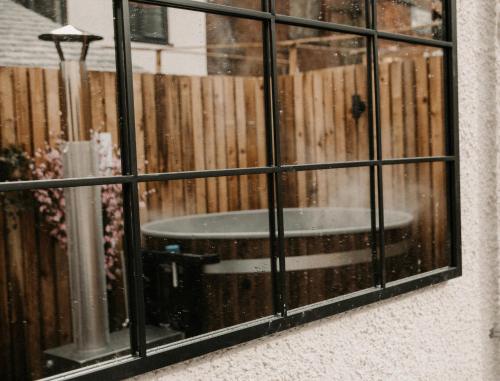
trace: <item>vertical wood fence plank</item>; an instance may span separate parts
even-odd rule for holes
[[[391,113],[390,70],[389,62],[382,62],[379,67],[380,100],[380,125],[383,157],[388,158],[392,157],[391,132],[392,128]],[[385,208],[389,209],[394,207],[393,194],[394,194],[393,185],[393,166],[387,165],[383,167],[384,207]]]
[[[91,124],[91,130],[98,132],[106,132],[106,115],[105,104],[106,102],[105,97],[104,74],[103,72],[92,71],[88,73],[89,83],[90,105],[91,114],[90,118]],[[117,140],[113,143],[118,144]]]
[[[256,103],[255,80],[252,78],[248,77],[244,79],[245,103],[245,107],[247,119],[246,121],[247,147],[247,157],[249,167],[254,167],[258,166],[257,135],[257,116]],[[254,176],[249,176],[248,184],[249,200],[250,209],[259,209],[259,196],[255,190],[259,188],[258,179]]]
[[[28,72],[27,68],[18,67],[13,69],[14,81],[15,120],[17,138],[16,140],[29,155],[33,155],[30,124],[30,106],[28,78]],[[60,120],[60,115],[56,111],[56,117],[59,122]],[[51,97],[47,97],[47,103],[53,98]],[[60,91],[57,87],[56,92]],[[50,71],[54,72],[58,73],[58,71]]]
[[[180,103],[179,81],[178,77],[167,76],[167,110],[168,120],[166,128],[166,134],[168,138],[168,156],[167,160],[168,166],[167,171],[172,172],[181,171],[184,167],[182,147],[182,142],[181,123],[179,101]],[[173,198],[174,215],[179,216],[185,213],[184,185],[182,180],[174,181],[169,182],[172,188]]]
[[[7,251],[6,251],[4,238],[6,233],[5,228],[5,221],[4,204],[0,203],[1,208],[0,219],[0,232],[1,236],[0,243],[0,332],[3,332],[0,336],[0,365],[0,376],[7,380],[13,379],[13,360],[12,353],[13,349],[12,342],[9,311],[10,313],[9,278],[9,271]],[[0,102],[3,101],[0,97]]]
[[[146,168],[148,173],[154,173],[160,171],[159,164],[157,128],[156,118],[157,112],[155,85],[155,77],[151,74],[144,74],[142,78],[143,119],[145,147],[145,159],[147,162]],[[157,212],[161,210],[161,194],[155,194],[155,196],[148,199],[148,210]],[[153,183],[147,183],[146,187],[148,191],[152,191],[155,189]]]
[[[402,61],[397,61],[390,64],[390,68],[391,110],[391,118],[392,122],[391,129],[391,138],[392,156],[396,158],[400,158],[404,156],[404,132],[403,95]],[[393,207],[398,209],[405,208],[404,179],[405,166],[401,165],[397,165],[392,168],[393,176],[393,181],[392,186],[394,190],[393,197],[394,202]]]
[[[117,145],[119,144],[118,130],[117,115],[116,92],[116,74],[113,72],[103,72],[104,86],[104,95],[105,107],[106,123],[105,125],[106,131],[111,133],[113,143]]]
[[[264,89],[263,81],[260,77],[255,80],[256,118],[257,158],[257,165],[261,167],[266,166],[267,161],[266,138],[266,131],[264,109]],[[259,208],[267,208],[267,180],[265,176],[257,176],[257,179],[259,186],[257,193],[259,198]]]
[[[306,163],[307,158],[306,153],[306,140],[304,108],[304,99],[303,82],[304,76],[300,74],[292,77],[293,81],[293,88],[294,96],[293,100],[294,104],[293,108],[294,112],[294,120],[295,126],[294,133],[295,141],[296,163],[301,164]],[[297,179],[297,190],[296,188],[298,207],[302,208],[307,206],[307,186],[306,171],[300,171],[296,173]]]
[[[419,239],[422,248],[421,253],[421,267],[423,271],[428,271],[432,269],[433,264],[432,243],[429,237],[432,237],[432,202],[428,194],[431,187],[431,163],[422,163],[418,165],[418,188],[419,206],[418,210],[419,230]],[[430,151],[429,111],[428,72],[426,58],[420,57],[415,59],[416,94],[417,110],[417,156],[430,156]]]
[[[16,129],[15,122],[14,99],[13,78],[12,69],[10,68],[0,67],[0,144],[4,147],[14,144],[16,144]]]
[[[180,107],[180,124],[182,137],[181,139],[183,170],[194,170],[193,134],[193,128],[191,102],[191,97],[190,78],[185,76],[179,77]],[[194,181],[184,181],[185,212],[190,215],[195,213],[196,209],[196,202],[194,185]]]
[[[213,93],[213,83],[212,79],[208,77],[204,77],[202,80],[202,96],[204,115],[204,134],[205,156],[205,161],[206,169],[216,169],[215,136],[214,104]],[[210,213],[218,211],[217,183],[217,178],[210,178],[206,180],[207,184],[207,211]]]
[[[237,143],[237,138],[235,112],[234,78],[227,76],[223,78],[225,112],[224,117],[225,121],[226,139],[223,143],[225,145],[227,162],[227,168],[236,168],[238,164],[237,159],[237,152],[238,148]],[[231,211],[239,210],[239,203],[238,176],[229,176],[227,180],[228,182],[228,206]]]
[[[227,162],[225,146],[226,136],[224,114],[225,114],[223,77],[218,76],[213,79],[214,100],[215,130],[216,164],[216,167],[220,169],[227,168]],[[227,177],[217,177],[219,208],[219,212],[223,212],[228,211],[229,206],[228,202],[227,181]]]
[[[245,94],[243,77],[235,77],[235,96],[236,118],[237,141],[238,149],[237,153],[238,167],[243,168],[248,167],[247,156],[247,146],[246,123]],[[245,210],[249,209],[249,202],[248,175],[240,175],[239,195],[241,210]]]
[[[335,161],[344,161],[347,159],[346,152],[345,110],[344,79],[344,72],[343,68],[335,68],[332,72],[334,115],[334,137]],[[337,206],[342,203],[342,198],[345,193],[346,179],[346,169],[334,170],[334,187],[330,191],[332,195],[330,197],[330,206]]]
[[[445,188],[446,186],[446,177],[445,164],[437,163],[432,165],[431,169],[432,175],[432,196],[433,230],[433,268],[443,267],[449,265],[449,259],[445,257],[445,249],[444,251],[447,222],[447,204]],[[443,117],[443,86],[442,63],[442,57],[429,57],[429,82],[430,114],[431,155],[441,155],[445,152],[443,128],[444,124]]]
[[[192,117],[194,164],[194,170],[205,170],[205,145],[203,133],[203,115],[202,100],[201,81],[200,77],[191,77],[191,91]],[[207,194],[206,189],[206,183],[205,179],[195,179],[196,205],[196,214],[206,213],[207,209],[207,202],[206,198]]]
[[[326,160],[325,145],[325,126],[324,122],[325,112],[323,101],[324,101],[322,72],[313,73],[312,83],[313,91],[314,124],[314,145],[312,146],[315,151],[316,163],[324,163]],[[317,184],[318,200],[318,206],[327,206],[328,202],[327,171],[325,170],[316,171]]]

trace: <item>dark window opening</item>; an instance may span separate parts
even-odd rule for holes
[[[66,11],[66,0],[13,0],[16,2],[31,10],[32,10],[58,23],[62,24],[66,23],[67,18]]]
[[[130,21],[130,26],[131,40],[137,42],[161,44],[168,44],[167,9],[164,7],[158,7],[134,3],[129,3]]]

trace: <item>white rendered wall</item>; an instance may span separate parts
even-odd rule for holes
[[[207,75],[206,38],[206,30],[205,13],[169,8],[167,12],[167,19],[170,49],[161,52],[161,72],[166,74],[189,75]],[[67,0],[67,19],[68,23],[84,30],[104,37],[103,41],[93,43],[94,48],[100,46],[114,47],[114,41],[112,0]],[[132,58],[135,69],[141,68],[145,71],[155,73],[157,62],[155,49],[164,49],[165,45],[158,45],[132,42]]]
[[[495,172],[500,150],[498,141],[500,127],[496,115],[499,102],[496,98],[495,49],[495,0],[457,0],[458,16],[459,90],[460,116],[463,261],[464,276],[452,281],[352,311],[236,347],[218,352],[141,376],[138,380],[205,380],[385,380],[430,380],[449,381],[500,380],[500,374],[495,367],[500,361],[496,348],[500,339],[489,339],[489,332],[495,323],[498,295],[498,203],[499,177]]]

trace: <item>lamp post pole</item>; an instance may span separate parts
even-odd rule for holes
[[[65,213],[70,273],[73,339],[77,351],[82,354],[103,351],[109,344],[108,310],[105,273],[101,191],[100,187],[65,188]],[[90,139],[90,125],[88,103],[87,71],[85,62],[90,42],[102,39],[102,37],[90,34],[68,25],[48,33],[40,35],[39,39],[54,42],[60,59],[60,66],[65,92],[67,116],[67,141],[63,149],[64,178],[91,177],[99,175],[99,160],[96,142]],[[64,54],[61,42],[82,43],[79,59],[67,59]]]

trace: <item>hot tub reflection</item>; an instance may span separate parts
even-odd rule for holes
[[[168,324],[184,332],[187,337],[245,322],[273,314],[268,209],[202,214],[156,220],[142,226],[148,319],[151,324]],[[312,303],[373,286],[372,265],[370,210],[362,208],[312,208],[284,208],[287,300],[290,308]],[[399,211],[385,211],[386,255],[390,261],[410,251],[409,237],[413,218],[411,214]]]

